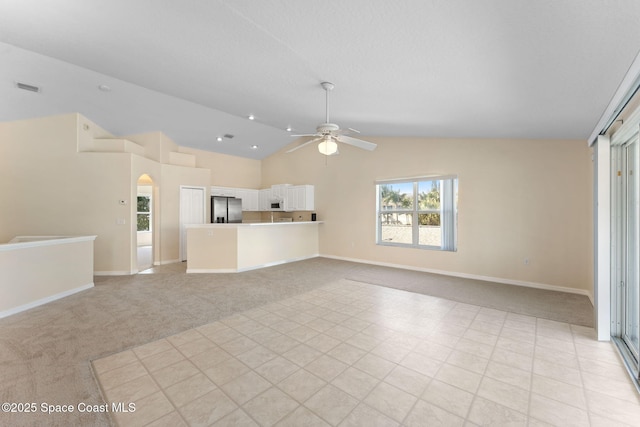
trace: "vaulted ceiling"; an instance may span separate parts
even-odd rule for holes
[[[78,111],[117,136],[159,130],[181,145],[261,160],[293,141],[287,126],[295,133],[311,133],[325,118],[325,94],[319,83],[328,80],[336,84],[330,99],[331,122],[360,130],[362,136],[406,136],[496,138],[556,138],[585,139],[589,136],[640,49],[640,2],[636,0],[447,0],[55,0],[0,1],[0,121]],[[40,94],[15,88],[16,81],[39,86]],[[227,134],[235,137],[217,141],[217,137]]]

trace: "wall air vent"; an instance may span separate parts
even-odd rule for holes
[[[234,135],[230,134],[225,134],[224,137],[225,138],[231,139],[234,138]]]
[[[32,85],[20,82],[16,82],[16,86],[17,88],[29,91],[38,93],[41,92],[41,88],[37,86]]]

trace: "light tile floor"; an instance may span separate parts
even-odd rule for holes
[[[110,412],[120,426],[210,426],[436,426],[513,425],[601,426],[640,425],[640,399],[611,343],[595,341],[593,329],[500,311],[343,279],[325,287],[94,361],[93,367],[107,402],[135,403],[135,412]]]

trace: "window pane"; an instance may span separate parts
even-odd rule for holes
[[[410,247],[435,248],[442,250],[456,251],[457,180],[455,177],[443,179],[439,179],[435,177],[411,182],[397,182],[377,185],[378,197],[378,224],[377,243],[384,244],[393,244]]]
[[[150,229],[150,215],[148,214],[137,214],[137,231],[149,231]]]
[[[413,187],[413,183],[401,183],[380,185],[380,196],[381,210],[413,210],[414,206]]]
[[[411,245],[413,243],[412,238],[411,213],[380,213],[381,231],[380,242],[391,243],[399,243]]]
[[[419,210],[428,210],[433,209],[440,210],[440,183],[439,179],[434,181],[422,181],[418,182],[418,205]]]
[[[419,245],[435,246],[442,247],[442,238],[440,218],[440,213],[423,213],[419,215]]]
[[[137,212],[150,212],[150,197],[148,196],[138,196],[137,199]]]

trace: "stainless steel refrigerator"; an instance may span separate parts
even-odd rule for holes
[[[213,196],[211,199],[211,223],[242,223],[242,200],[238,198]]]

